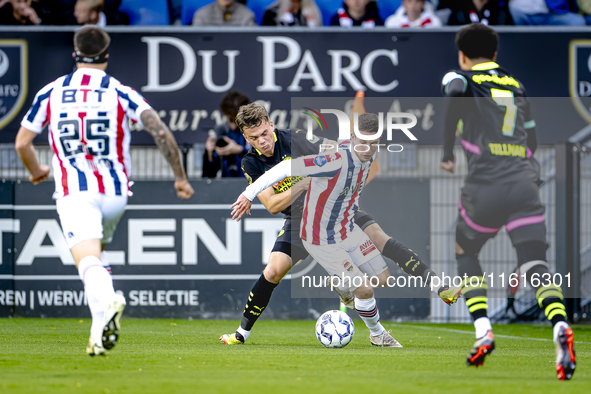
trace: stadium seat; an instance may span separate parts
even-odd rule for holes
[[[266,8],[276,0],[247,0],[246,4],[249,9],[255,14],[255,19],[257,24],[260,25],[262,24],[263,18]]]
[[[128,14],[130,21],[130,25],[170,25],[168,4],[167,0],[122,0],[119,10]]]
[[[338,10],[343,4],[343,0],[320,0],[315,2],[320,10],[322,14],[322,18],[324,26],[330,26],[331,18],[336,14]]]
[[[401,5],[402,0],[379,0],[377,3],[379,11],[380,16],[384,22],[390,15],[394,14]]]
[[[183,25],[191,25],[192,23],[193,17],[196,11],[201,8],[215,1],[216,0],[183,0],[181,10],[181,21]]]

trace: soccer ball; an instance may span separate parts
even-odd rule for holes
[[[330,310],[321,315],[317,321],[315,331],[316,331],[316,335],[321,344],[330,348],[341,348],[346,346],[353,338],[355,330],[353,322],[347,314],[338,310]]]

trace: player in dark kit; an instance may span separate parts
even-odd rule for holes
[[[459,275],[467,275],[462,292],[474,322],[477,340],[467,359],[467,365],[482,366],[485,357],[495,349],[495,343],[487,313],[487,285],[477,255],[487,240],[493,238],[504,224],[516,251],[520,273],[526,273],[527,281],[536,291],[536,298],[553,326],[553,334],[556,347],[556,369],[559,380],[571,379],[575,369],[574,335],[567,322],[562,290],[550,282],[546,253],[547,248],[544,215],[545,209],[539,198],[539,166],[532,156],[536,148],[535,123],[531,116],[529,104],[523,84],[494,62],[497,54],[498,37],[495,31],[483,24],[472,24],[459,31],[456,37],[461,71],[448,72],[443,79],[443,92],[446,97],[453,97],[447,110],[444,133],[444,152],[441,168],[452,173],[454,169],[453,147],[457,129],[461,129],[461,142],[467,155],[468,173],[461,195],[456,233],[456,253]],[[470,281],[470,277],[479,277],[478,285]]]
[[[300,221],[304,204],[304,199],[310,180],[293,177],[284,180],[260,193],[258,198],[271,214],[283,213],[286,219],[273,248],[267,265],[249,295],[240,326],[235,333],[222,335],[219,340],[229,345],[245,343],[253,326],[269,303],[273,290],[294,264],[308,257],[308,253],[301,242],[300,235]],[[321,145],[331,145],[327,139],[323,141],[315,136],[310,142],[306,138],[306,133],[298,130],[279,130],[274,128],[264,107],[253,103],[242,107],[236,117],[236,123],[253,148],[242,159],[242,169],[249,183],[253,183],[267,171],[282,161],[306,155],[319,154]],[[354,218],[355,223],[367,234],[384,256],[393,260],[402,269],[410,275],[421,277],[427,285],[431,285],[431,279],[437,275],[411,250],[388,236],[369,214],[358,210]],[[432,286],[433,291],[446,303],[451,304],[458,300],[460,288],[442,286]],[[335,288],[344,304],[350,308],[354,309],[354,297],[352,293],[343,293]],[[432,282],[443,284],[440,279]]]

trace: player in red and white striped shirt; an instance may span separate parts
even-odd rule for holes
[[[369,171],[379,145],[380,138],[375,138],[375,134],[378,130],[378,117],[374,114],[361,114],[359,118],[359,129],[368,139],[362,139],[357,135],[339,145],[336,152],[314,156],[306,156],[279,163],[247,188],[233,205],[232,217],[239,220],[242,215],[249,210],[251,201],[261,192],[279,180],[293,176],[312,177],[305,201],[300,234],[304,247],[317,262],[332,276],[340,277],[344,283],[340,286],[341,290],[354,292],[355,296],[355,308],[369,329],[371,343],[378,346],[393,347],[402,347],[379,322],[379,314],[373,290],[367,277],[377,277],[380,282],[385,283],[390,274],[387,264],[367,234],[353,221],[353,217],[358,208],[360,194],[366,182]]]
[[[189,199],[194,192],[181,165],[177,144],[170,131],[142,96],[106,73],[110,36],[97,26],[85,26],[74,35],[74,43],[77,68],[73,73],[61,77],[42,88],[36,95],[31,108],[24,117],[16,139],[15,147],[22,161],[30,172],[30,179],[35,185],[43,181],[49,176],[50,167],[39,165],[32,143],[35,137],[48,125],[49,143],[54,153],[52,164],[56,187],[54,196],[63,231],[84,284],[93,320],[87,353],[91,355],[103,355],[116,344],[119,335],[121,315],[125,305],[125,298],[115,293],[106,256],[102,251],[111,240],[117,224],[125,209],[129,190],[128,179],[131,168],[129,149],[131,137],[127,119],[138,123],[154,136],[156,144],[171,166],[175,175],[175,186],[178,198]]]

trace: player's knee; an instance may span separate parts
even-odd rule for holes
[[[518,258],[518,264],[520,273],[525,274],[529,283],[535,288],[534,283],[539,283],[539,281],[543,276],[549,272],[548,264],[546,261],[546,252],[548,245],[542,241],[528,241],[515,245]],[[538,280],[535,282],[531,282],[534,278]]]
[[[78,268],[80,261],[84,258],[88,256],[95,256],[100,260],[102,248],[101,247],[100,239],[88,239],[80,242],[73,246],[70,250],[75,261],[76,268]]]
[[[373,287],[385,287],[387,283],[387,278],[382,278],[381,275],[377,275],[369,278],[369,282],[372,288]]]
[[[282,252],[272,252],[270,256],[269,261],[263,272],[266,280],[275,284],[279,283],[284,276],[288,273],[291,268],[291,263],[292,261],[290,256]]]
[[[365,299],[372,298],[374,295],[373,288],[366,284],[364,284],[358,288],[353,292],[357,298],[361,299]]]
[[[377,280],[377,287],[383,287],[387,286],[388,282],[388,278],[390,277],[390,272],[388,268],[387,270],[383,272],[375,277],[377,279],[373,279],[372,285],[376,283]]]
[[[266,280],[272,283],[278,284],[287,273],[289,271],[282,268],[282,267],[267,265],[263,272],[264,276]]]

